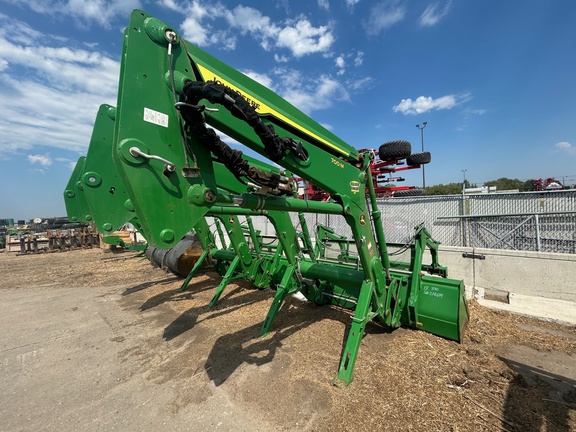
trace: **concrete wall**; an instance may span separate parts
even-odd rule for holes
[[[442,264],[448,267],[450,277],[464,280],[467,287],[467,293],[479,298],[486,296],[498,296],[520,295],[562,300],[576,302],[576,255],[472,248],[448,247],[440,247],[440,259]],[[462,257],[464,253],[479,255],[485,259]]]

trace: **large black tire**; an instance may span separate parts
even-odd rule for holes
[[[431,156],[430,152],[422,152],[418,153],[414,153],[407,157],[406,160],[407,165],[411,166],[418,165],[422,165],[427,164],[431,162]]]
[[[395,197],[401,197],[420,196],[425,196],[426,194],[425,190],[421,189],[406,189],[408,190],[403,190],[395,191],[393,195]]]
[[[384,161],[396,160],[401,159],[407,158],[411,153],[411,145],[408,141],[402,140],[398,140],[396,141],[386,142],[380,146],[379,151],[379,158]]]

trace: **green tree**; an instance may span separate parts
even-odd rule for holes
[[[426,188],[426,195],[445,195],[458,194],[462,194],[462,183],[451,183],[447,184],[443,184],[427,187]],[[466,188],[470,187],[469,181],[466,181]]]
[[[535,191],[536,189],[536,179],[529,179],[524,182],[523,185],[520,189],[522,191]]]
[[[532,191],[536,190],[536,179],[531,179],[524,181],[517,179],[511,179],[503,177],[496,180],[491,180],[484,183],[484,186],[489,187],[495,186],[497,191],[512,190],[518,190],[522,192],[527,191]],[[462,183],[450,183],[448,184],[442,184],[426,187],[426,195],[441,195],[462,194]],[[475,184],[470,184],[468,180],[466,180],[466,188],[473,188],[478,186]]]
[[[504,177],[496,180],[492,180],[484,183],[484,185],[490,187],[495,185],[498,191],[506,190],[522,190],[524,186],[524,182],[518,179],[511,179]]]

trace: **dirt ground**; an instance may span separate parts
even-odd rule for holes
[[[176,395],[168,401],[158,397],[159,409],[175,417],[190,407],[207,405],[217,400],[219,410],[230,408],[261,424],[267,430],[339,431],[358,430],[423,431],[576,431],[576,329],[486,309],[471,301],[469,305],[471,319],[462,345],[417,330],[399,329],[389,332],[376,325],[368,325],[355,368],[354,381],[347,388],[332,385],[350,321],[349,312],[328,306],[319,306],[289,298],[281,309],[268,336],[263,338],[256,337],[272,300],[273,291],[255,289],[245,282],[231,283],[214,310],[207,306],[220,277],[208,271],[195,278],[186,292],[177,292],[182,281],[130,253],[113,254],[94,249],[89,250],[28,256],[0,253],[0,297],[13,290],[54,289],[61,287],[107,287],[115,302],[112,306],[137,321],[140,329],[137,337],[120,323],[116,327],[116,343],[122,346],[113,357],[105,360],[128,367],[126,379],[158,387],[169,385]],[[194,431],[194,418],[186,419]],[[89,303],[82,312],[90,314]],[[93,363],[86,361],[87,372]],[[166,430],[176,430],[167,423]]]

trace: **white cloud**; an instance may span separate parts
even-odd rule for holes
[[[356,67],[362,66],[364,55],[362,51],[355,52],[357,53],[352,52],[345,54],[341,54],[334,59],[335,65],[338,68],[337,75],[343,75],[346,71],[347,65],[352,64]]]
[[[360,2],[360,0],[345,0],[346,6],[350,9],[352,9],[356,4]]]
[[[285,77],[288,87],[281,89],[281,95],[287,100],[305,113],[309,114],[313,111],[329,108],[337,101],[349,101],[350,97],[344,86],[336,80],[328,76],[324,75],[315,81],[306,80],[306,85],[302,79],[295,86],[293,83],[295,76],[289,72]]]
[[[466,120],[473,116],[480,116],[484,115],[487,111],[486,109],[465,108],[462,112],[463,115]]]
[[[54,86],[68,89],[72,88],[87,91],[110,93],[116,93],[120,63],[99,52],[80,49],[75,49],[64,46],[57,47],[46,45],[46,43],[55,42],[47,36],[30,39],[21,44],[9,39],[11,37],[10,24],[6,21],[0,19],[0,57],[10,63],[10,67],[5,67],[4,72],[10,73],[10,68],[14,66],[29,68],[40,74]]]
[[[378,4],[372,7],[368,20],[364,25],[366,31],[368,35],[373,36],[377,35],[386,29],[403,20],[406,14],[406,5],[404,0],[386,0],[378,2]]]
[[[0,103],[0,129],[4,131],[0,136],[0,152],[12,153],[22,149],[29,149],[39,146],[46,146],[75,151],[85,151],[88,145],[96,112],[100,103],[106,102],[103,94],[60,90],[34,81],[8,78],[3,75],[0,80],[4,87],[0,91],[0,98],[12,100],[10,105]],[[115,97],[109,97],[108,102],[115,102]],[[88,68],[83,74],[90,73]]]
[[[96,112],[101,103],[115,103],[119,71],[119,63],[102,53],[87,49],[75,49],[69,41],[35,31],[25,24],[0,15],[0,56],[7,62],[0,74],[0,100],[10,101],[10,104],[0,104],[0,154],[16,153],[22,150],[29,150],[35,147],[54,147],[74,151],[81,151],[87,148]],[[20,38],[21,34],[28,34],[29,38]],[[13,28],[18,28],[20,32],[14,32]]]
[[[374,79],[370,77],[364,77],[362,78],[358,78],[351,80],[350,81],[346,83],[347,88],[351,90],[357,91],[358,90],[362,90],[370,86],[371,86],[374,81]]]
[[[197,0],[179,6],[187,17],[181,25],[184,38],[199,46],[218,45],[231,49],[235,48],[237,35],[244,36],[248,35],[257,40],[263,49],[284,48],[288,49],[295,58],[315,53],[325,53],[329,51],[335,39],[332,32],[331,25],[327,25],[315,27],[307,18],[303,16],[280,23],[273,22],[270,17],[264,15],[257,9],[240,5],[230,9],[220,4],[204,4]],[[164,0],[163,5],[171,10],[179,4],[174,0]],[[229,28],[222,30],[215,30],[213,23],[226,23]],[[284,56],[279,56],[276,61],[284,61]]]
[[[239,29],[241,36],[250,35],[256,39],[264,49],[269,50],[274,44],[274,40],[281,29],[272,23],[269,17],[265,16],[258,10],[253,8],[242,6],[238,6],[232,10],[224,9],[211,9],[210,12],[213,16],[223,16],[233,32],[237,32]]]
[[[374,80],[369,77],[360,78],[356,77],[344,80],[339,77],[325,74],[318,77],[304,76],[300,71],[284,66],[280,66],[271,71],[273,82],[273,90],[282,97],[307,114],[317,111],[329,108],[340,102],[350,102],[351,98],[350,94],[356,92],[364,90],[372,84]]]
[[[567,153],[572,155],[576,155],[576,146],[574,146],[570,143],[565,141],[561,142],[559,142],[554,146],[560,151],[567,152]]]
[[[195,0],[186,6],[180,6],[174,1],[170,0],[162,3],[170,9],[175,8],[185,14],[186,18],[181,25],[182,34],[185,39],[199,46],[218,45],[222,48],[232,50],[236,48],[236,36],[225,30],[215,30],[211,23],[220,18],[224,18],[228,11],[220,5],[212,6],[204,6],[199,1]]]
[[[419,114],[433,110],[441,110],[450,109],[466,101],[471,97],[467,94],[463,94],[461,95],[449,95],[434,99],[431,97],[420,96],[414,100],[410,99],[404,99],[397,105],[393,107],[394,112],[399,112],[405,115],[414,115]]]
[[[161,3],[161,5],[170,9],[174,11],[179,11],[181,10],[179,5],[173,0],[162,0]]]
[[[204,46],[209,44],[209,38],[210,26],[206,24],[201,24],[200,20],[192,16],[188,16],[181,25],[182,33],[183,37],[190,42],[200,46]]]
[[[8,67],[8,62],[4,58],[0,58],[0,73]]]
[[[78,20],[78,24],[89,26],[95,22],[106,28],[110,28],[113,20],[118,17],[125,19],[133,9],[141,9],[142,7],[140,0],[41,0],[28,0],[24,2],[20,0],[3,0],[19,6],[23,8],[26,7],[39,14],[52,16],[58,19],[64,16],[69,16]]]
[[[36,164],[36,163],[44,167],[48,167],[48,166],[52,165],[53,162],[51,158],[47,155],[28,155],[27,157],[30,163],[32,164]]]
[[[259,73],[249,70],[245,71],[243,71],[243,73],[264,86],[268,88],[273,89],[273,83],[272,79],[268,75]]]
[[[289,60],[290,59],[286,56],[282,55],[274,54],[274,60],[279,63],[287,63]]]
[[[438,24],[448,13],[450,9],[452,4],[452,0],[447,0],[442,7],[439,3],[428,5],[420,17],[419,22],[421,26],[429,27]]]
[[[277,37],[276,46],[290,49],[295,57],[300,57],[308,54],[328,51],[334,42],[334,38],[328,26],[313,27],[307,19],[301,19],[290,25],[286,26],[279,32]]]
[[[330,5],[328,0],[317,0],[318,4],[318,6],[322,9],[323,9],[327,11],[330,9]]]
[[[345,72],[346,62],[343,56],[339,56],[335,59],[335,63],[337,67],[339,69],[337,73],[339,75],[343,75]]]
[[[473,115],[483,115],[488,111],[485,109],[470,109],[468,112]]]

